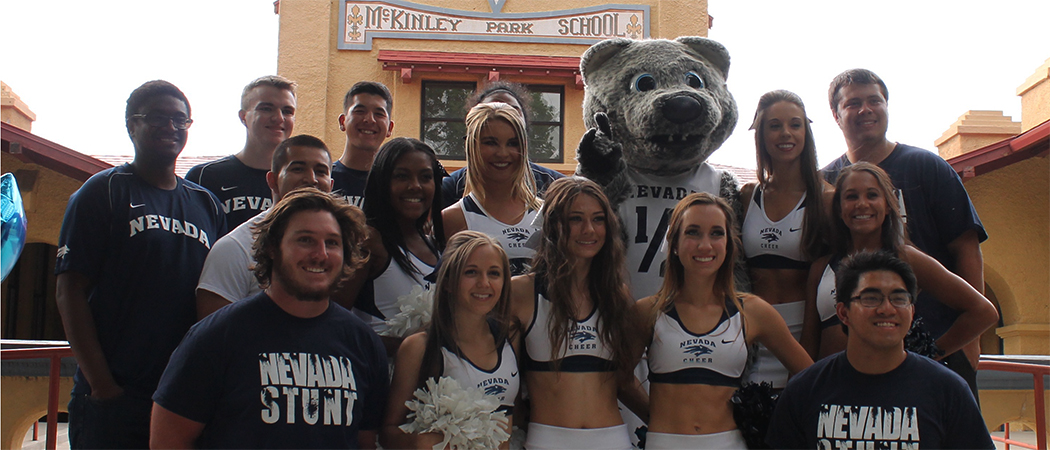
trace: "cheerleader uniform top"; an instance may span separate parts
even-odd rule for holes
[[[482,232],[499,241],[508,257],[512,274],[513,276],[522,275],[528,272],[535,250],[525,246],[532,234],[540,232],[539,228],[532,225],[538,213],[536,210],[527,210],[520,221],[515,224],[506,224],[494,218],[484,210],[472,192],[460,200],[460,206],[463,212],[467,229]]]
[[[385,320],[395,316],[400,310],[398,302],[399,297],[410,294],[416,285],[428,290],[430,283],[423,278],[437,269],[427,264],[410,252],[405,252],[410,262],[419,273],[406,273],[391,257],[385,270],[377,277],[366,282],[358,296],[353,309],[354,313],[372,327],[377,334],[387,329]]]
[[[768,269],[786,269],[809,270],[809,262],[804,261],[802,250],[802,231],[805,213],[804,202],[807,194],[804,194],[792,211],[779,221],[774,222],[769,219],[764,209],[761,187],[755,187],[741,230],[742,247],[749,267]]]
[[[835,306],[836,302],[836,277],[835,270],[842,258],[841,256],[833,256],[825,268],[817,288],[816,297],[816,304],[821,323],[821,329],[841,323],[840,322],[837,315]]]
[[[458,356],[455,351],[442,346],[443,366],[442,375],[456,380],[463,388],[472,387],[482,390],[486,395],[493,395],[499,399],[500,405],[496,410],[511,413],[519,388],[520,379],[516,356],[512,345],[505,339],[497,344],[498,361],[495,367],[490,370],[480,368],[467,358]],[[493,328],[494,337],[496,333],[495,324],[490,324]]]
[[[742,315],[731,300],[726,298],[726,307],[719,321],[712,330],[701,334],[694,333],[686,329],[673,305],[669,311],[659,313],[655,323],[652,340],[648,350],[649,381],[657,383],[686,384],[700,384],[739,387],[748,361],[748,347],[745,337]]]
[[[525,346],[526,350],[525,369],[532,371],[550,371],[559,370],[565,372],[606,372],[616,370],[612,359],[612,351],[603,343],[600,332],[602,326],[597,313],[597,307],[582,321],[570,320],[565,346],[557,353],[557,364],[551,360],[552,351],[549,336],[551,302],[546,296],[546,282],[538,274],[535,278],[535,298],[533,318],[525,333]]]

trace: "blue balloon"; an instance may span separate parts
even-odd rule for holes
[[[27,219],[22,200],[15,177],[10,173],[0,175],[0,219],[2,219],[2,240],[0,240],[0,280],[5,279],[12,270],[20,255],[25,244]]]

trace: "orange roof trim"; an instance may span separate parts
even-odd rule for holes
[[[1018,135],[947,160],[961,177],[965,180],[987,173],[1036,156],[1046,157],[1050,149],[1050,119],[1037,126],[1025,132]]]
[[[112,165],[63,146],[11,125],[3,121],[0,125],[0,132],[3,152],[11,154],[23,162],[37,164],[74,179],[83,182],[99,171],[112,167]]]

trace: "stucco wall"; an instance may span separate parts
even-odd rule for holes
[[[18,180],[20,185],[27,214],[27,243],[37,242],[57,245],[61,224],[70,195],[78,189],[83,183],[38,165],[29,163],[24,163],[16,157],[6,153],[1,153],[0,164],[4,173],[20,170],[32,170],[37,172],[36,179],[31,193],[25,193],[26,187],[22,180]]]
[[[1027,131],[1050,118],[1050,57],[1017,89],[1017,95],[1021,96],[1022,114],[1022,128]]]
[[[25,435],[32,423],[47,414],[48,384],[49,378],[45,376],[38,377],[4,376],[2,383],[3,402],[0,411],[2,418],[0,422],[0,448],[13,450],[22,448],[23,440]],[[61,378],[59,391],[59,412],[68,412],[67,406],[71,398],[70,393],[73,386],[73,380],[71,376]],[[44,439],[43,432],[39,438]]]
[[[377,57],[380,50],[398,50],[579,57],[587,45],[396,39],[374,39],[372,50],[338,50],[339,1],[281,0],[280,7],[278,73],[299,83],[296,131],[320,137],[328,144],[336,158],[342,153],[346,136],[338,129],[337,116],[342,113],[343,96],[353,83],[363,80],[379,81],[388,86],[394,97],[393,119],[395,123],[394,136],[418,137],[420,133],[421,79],[483,82],[483,76],[470,74],[459,75],[430,73],[414,76],[411,83],[405,85],[396,71],[384,71]],[[656,38],[672,38],[683,35],[707,35],[707,0],[650,0],[632,3],[650,6],[650,36]],[[554,168],[571,170],[575,165],[573,159],[576,144],[585,131],[582,119],[583,91],[575,89],[571,80],[503,75],[502,79],[527,84],[553,84],[565,86],[563,144],[566,165],[549,165]],[[570,3],[557,0],[506,0],[502,13],[554,11],[612,4],[618,2],[595,0],[575,0]],[[490,13],[489,0],[428,0],[415,3],[436,7]]]
[[[996,331],[1004,340],[1004,352],[1008,354],[1046,354],[1050,337],[1047,319],[1050,315],[1050,272],[1050,229],[1046,228],[1050,220],[1050,163],[1046,157],[1035,157],[966,181],[965,186],[990,237],[981,247],[984,257],[987,284],[993,289],[1001,307],[1004,327]]]

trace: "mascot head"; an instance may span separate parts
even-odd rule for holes
[[[642,172],[663,175],[672,175],[684,172],[703,162],[728,138],[736,124],[738,115],[735,101],[726,86],[730,55],[720,43],[701,37],[681,37],[675,40],[647,40],[611,39],[600,42],[589,48],[581,57],[581,71],[585,83],[584,118],[587,128],[595,128],[594,114],[602,111],[609,116],[613,140],[622,143],[624,160],[628,166]]]

